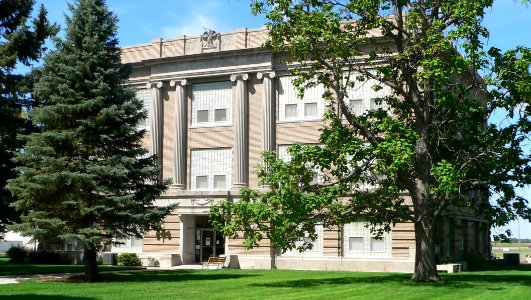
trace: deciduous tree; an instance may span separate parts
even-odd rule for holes
[[[326,91],[323,96],[329,104],[318,146],[293,146],[289,163],[277,160],[274,154],[266,154],[264,164],[258,173],[267,190],[243,190],[241,201],[224,203],[212,211],[217,227],[230,237],[244,230],[248,248],[255,246],[265,237],[282,250],[290,249],[306,233],[315,238],[315,224],[317,220],[327,225],[345,224],[364,217],[376,231],[389,230],[396,222],[413,222],[415,230],[416,250],[413,280],[437,281],[435,242],[436,221],[443,216],[453,217],[467,210],[488,220],[489,224],[501,224],[520,216],[530,219],[531,213],[526,200],[515,193],[515,187],[530,183],[530,158],[525,146],[529,136],[530,66],[530,49],[523,47],[504,53],[497,49],[483,49],[489,31],[482,24],[485,11],[491,7],[493,0],[399,0],[256,0],[253,5],[255,12],[265,13],[269,21],[270,39],[266,45],[276,51],[291,67],[301,94],[309,85],[322,84]],[[386,89],[389,93],[375,102],[379,107],[358,115],[349,108],[349,99],[356,99],[356,90],[364,85],[371,85],[375,91]],[[507,114],[509,122],[488,125],[487,120],[492,113]],[[301,250],[311,246],[303,243]]]

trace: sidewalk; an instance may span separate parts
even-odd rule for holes
[[[62,278],[81,275],[85,273],[80,272],[76,273],[60,273],[38,274],[18,275],[14,275],[0,276],[0,284],[12,284],[17,283],[22,280],[25,280],[35,278]],[[101,274],[107,273],[126,272],[140,272],[176,270],[193,270],[202,269],[202,265],[180,265],[178,266],[161,268],[155,267],[146,267],[146,269],[136,270],[128,270],[106,271],[100,271]]]

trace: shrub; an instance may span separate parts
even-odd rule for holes
[[[38,264],[72,264],[73,258],[70,254],[66,253],[57,252],[49,251],[35,251],[29,253],[28,258],[28,262]]]
[[[9,249],[6,253],[6,255],[10,258],[10,262],[15,263],[24,263],[28,255],[28,251],[26,248],[19,246],[14,246]]]
[[[160,266],[160,262],[156,259],[152,257],[148,257],[148,266],[153,267],[158,267]]]
[[[119,253],[117,260],[119,265],[130,266],[141,266],[141,262],[140,259],[136,253],[121,253],[120,255]]]

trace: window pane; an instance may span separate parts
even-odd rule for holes
[[[224,175],[214,175],[214,189],[225,189],[226,187],[226,176]]]
[[[286,104],[285,107],[285,117],[288,118],[292,118],[297,117],[297,104]]]
[[[209,115],[208,110],[198,110],[197,113],[197,122],[200,123],[204,123],[209,121]]]
[[[314,117],[318,115],[317,108],[317,102],[312,102],[310,103],[305,103],[304,110],[304,116],[309,117]]]
[[[199,189],[207,189],[208,187],[208,176],[196,176],[196,188]]]
[[[370,251],[373,252],[385,252],[385,238],[378,239],[374,238],[371,238],[370,245]]]
[[[363,238],[364,237],[349,237],[349,251],[363,252],[364,251]]]
[[[227,109],[215,109],[214,116],[215,122],[222,122],[227,121],[226,110]]]
[[[352,114],[357,116],[362,115],[364,111],[363,106],[363,100],[359,99],[354,99],[356,100],[349,100],[349,109]]]

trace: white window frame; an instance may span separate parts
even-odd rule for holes
[[[322,120],[325,109],[325,102],[322,96],[324,93],[324,86],[320,84],[304,90],[304,95],[301,100],[298,94],[293,81],[297,77],[293,76],[283,76],[278,78],[278,98],[279,122],[287,121],[285,122],[294,121],[313,121]],[[306,104],[310,104],[313,103],[317,103],[317,115],[306,116],[305,113]],[[286,116],[286,105],[297,105],[297,112],[296,116]]]
[[[347,90],[348,98],[344,100],[347,106],[353,115],[358,116],[364,114],[368,111],[372,109],[380,107],[384,110],[389,109],[385,101],[375,107],[373,101],[377,99],[383,99],[393,93],[390,87],[383,84],[380,84],[382,88],[377,91],[373,90],[373,86],[378,84],[378,81],[372,79],[368,79],[362,83],[358,82],[356,78],[360,75],[357,73],[350,76],[351,80],[355,83],[354,87],[348,87]],[[361,100],[362,102],[363,112],[352,112],[351,108],[350,101],[358,101]]]
[[[299,241],[295,242],[295,247],[291,250],[289,250],[283,253],[282,256],[323,256],[323,243],[324,239],[323,238],[324,229],[322,223],[317,223],[315,226],[315,232],[317,236],[315,240],[310,240],[309,236],[302,237]],[[304,242],[308,242],[312,243],[312,248],[308,249],[303,252],[299,252],[296,248],[302,246]]]
[[[228,81],[218,81],[216,82],[209,82],[192,84],[192,101],[191,108],[192,112],[191,127],[201,127],[224,126],[228,126],[232,125],[232,82]],[[198,122],[198,111],[208,111],[208,120],[205,122]],[[225,109],[225,120],[221,121],[216,121],[216,111]]]
[[[191,179],[190,189],[196,191],[229,190],[231,185],[232,153],[232,148],[200,148],[200,149],[191,149],[191,169],[190,173]],[[214,176],[222,175],[225,176],[225,186],[222,188],[215,188]],[[206,188],[197,188],[197,177],[207,177],[207,184]]]
[[[380,238],[383,243],[383,251],[373,250],[372,242],[377,239],[375,233],[372,233],[369,227],[366,227],[367,223],[363,221],[358,221],[343,225],[343,243],[344,255],[348,257],[391,257],[391,232],[384,232]],[[350,250],[350,238],[363,238],[363,251]]]

